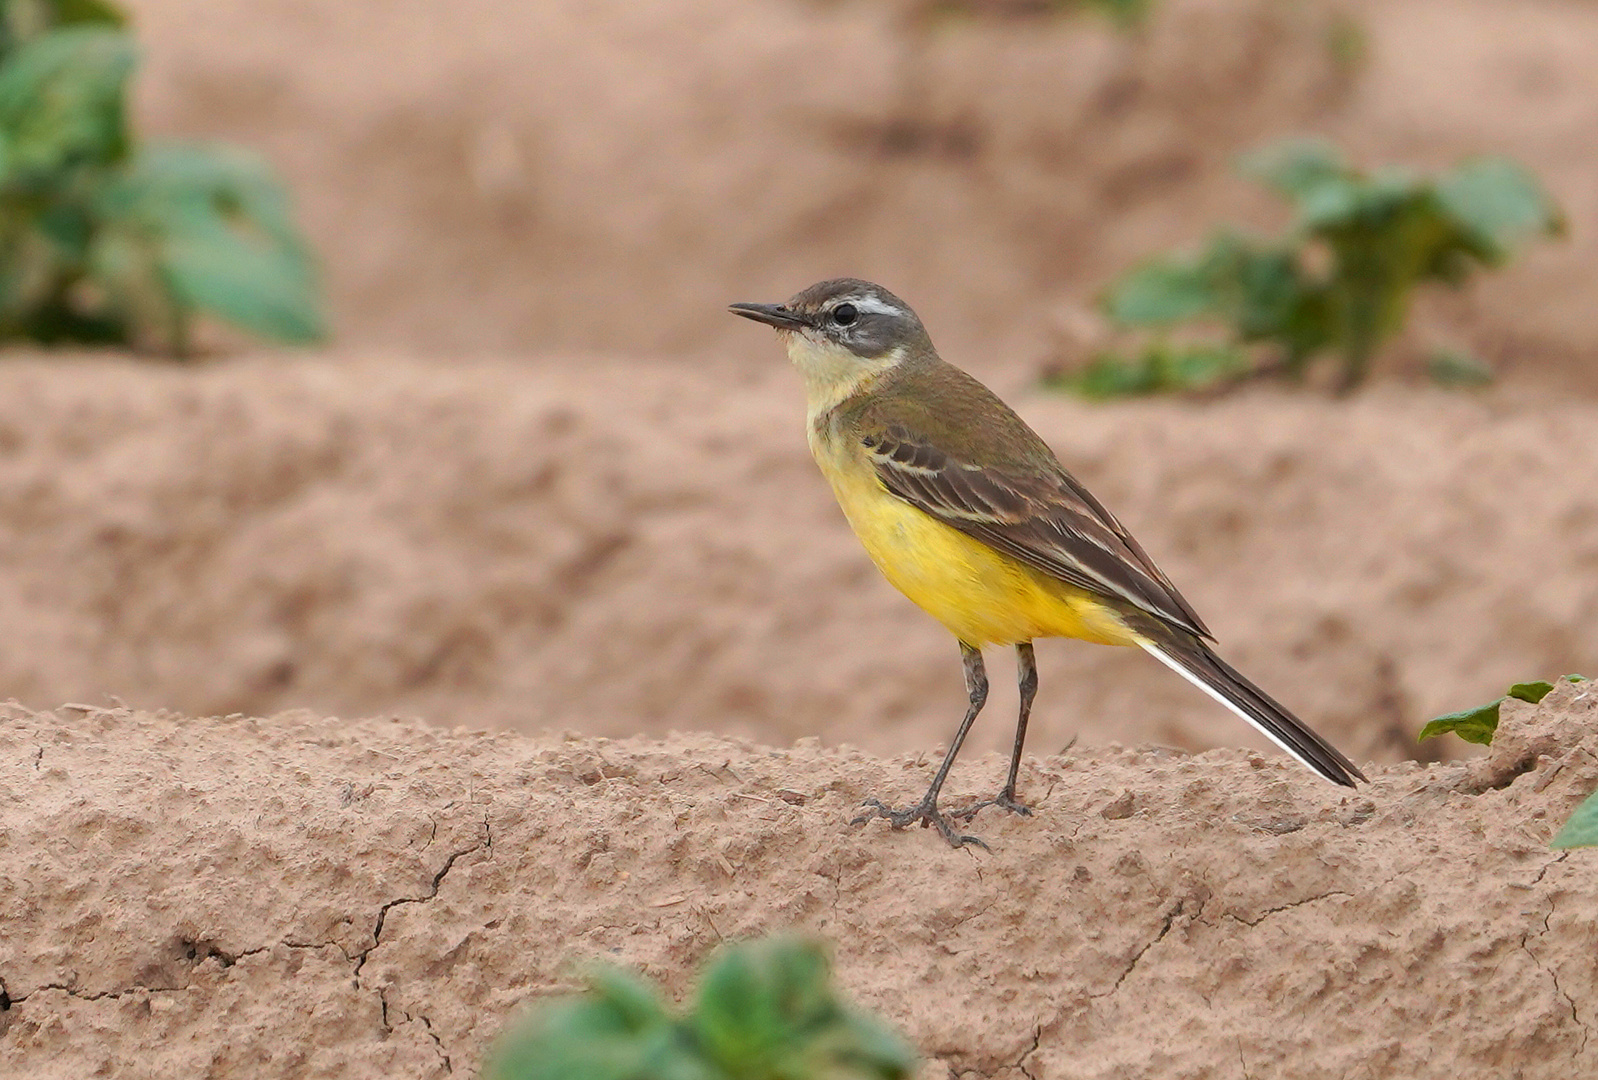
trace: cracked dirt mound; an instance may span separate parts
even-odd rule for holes
[[[978,819],[994,852],[951,851],[929,832],[846,825],[864,795],[911,799],[927,779],[927,764],[805,744],[779,749],[691,734],[661,742],[447,733],[415,723],[280,717],[207,719],[70,706],[39,714],[12,706],[0,723],[0,1074],[23,1077],[419,1077],[472,1074],[499,1027],[522,1003],[572,986],[570,961],[597,957],[638,966],[681,994],[696,963],[722,939],[796,927],[831,940],[842,985],[908,1033],[929,1059],[922,1075],[1065,1077],[1516,1077],[1561,1080],[1598,1071],[1598,854],[1549,852],[1548,836],[1598,780],[1598,697],[1590,684],[1562,685],[1538,707],[1510,701],[1492,754],[1468,763],[1380,767],[1357,793],[1322,784],[1282,759],[1222,750],[1195,757],[1111,748],[1029,761],[1022,780],[1037,817]],[[986,793],[1002,766],[991,756],[956,771],[952,797]]]

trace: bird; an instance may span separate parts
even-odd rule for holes
[[[783,303],[733,303],[731,313],[774,327],[805,387],[809,449],[852,528],[885,579],[954,634],[962,656],[968,708],[921,802],[900,809],[869,798],[855,824],[885,817],[895,831],[914,824],[935,828],[952,847],[987,844],[955,827],[950,818],[969,824],[985,806],[1030,816],[1017,794],[1018,771],[1038,681],[1033,641],[1056,636],[1142,649],[1243,719],[1324,779],[1349,788],[1366,778],[1348,758],[1215,653],[1210,629],[1133,536],[1061,463],[1042,438],[980,381],[941,358],[921,320],[910,306],[883,286],[851,277],[818,282]],[[945,814],[938,804],[940,792],[988,693],[984,646],[1013,646],[1017,659],[1020,706],[1006,781],[997,796]]]

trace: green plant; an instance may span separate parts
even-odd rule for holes
[[[1102,399],[1169,391],[1200,390],[1222,385],[1248,371],[1250,365],[1248,355],[1236,347],[1223,344],[1176,345],[1166,341],[1155,341],[1131,358],[1105,353],[1098,355],[1088,364],[1075,370],[1051,374],[1045,381],[1046,385],[1071,390],[1087,398]]]
[[[1324,32],[1324,42],[1335,69],[1346,76],[1351,76],[1365,67],[1369,61],[1370,45],[1368,31],[1358,19],[1346,11],[1332,11]]]
[[[1083,9],[1092,9],[1108,17],[1124,30],[1141,26],[1147,18],[1156,0],[922,0],[923,14],[960,17],[979,15],[1014,18],[1019,17],[1064,14]]]
[[[1486,386],[1493,381],[1493,369],[1474,354],[1459,349],[1437,348],[1429,354],[1426,361],[1427,372],[1433,382],[1441,386],[1465,388]]]
[[[1087,5],[1098,9],[1120,25],[1127,28],[1139,26],[1146,20],[1154,4],[1154,0],[1082,0]]]
[[[1544,680],[1512,685],[1506,695],[1482,706],[1436,717],[1423,727],[1417,739],[1424,740],[1451,732],[1472,743],[1490,746],[1498,728],[1501,706],[1508,697],[1537,704],[1553,690],[1555,685]],[[1575,811],[1551,841],[1553,848],[1569,848],[1598,846],[1598,792],[1594,792]],[[1588,682],[1584,676],[1571,674],[1562,677],[1565,682]]]
[[[1533,177],[1513,162],[1500,158],[1474,158],[1437,179],[1421,178],[1395,168],[1366,173],[1347,165],[1334,149],[1321,141],[1293,139],[1275,144],[1242,159],[1241,169],[1291,201],[1296,219],[1284,235],[1265,239],[1230,229],[1218,230],[1196,256],[1157,256],[1114,281],[1102,299],[1107,316],[1121,328],[1164,331],[1182,322],[1199,321],[1224,326],[1233,348],[1263,349],[1265,368],[1301,378],[1313,358],[1330,351],[1341,360],[1340,388],[1350,389],[1364,380],[1376,350],[1403,326],[1415,288],[1425,282],[1462,283],[1476,268],[1499,266],[1531,235],[1555,235],[1563,228],[1560,212]]]
[[[1553,684],[1544,680],[1512,685],[1505,695],[1485,705],[1439,716],[1428,722],[1419,733],[1418,740],[1423,741],[1450,732],[1469,742],[1490,746],[1499,722],[1500,707],[1505,700],[1512,698],[1535,704],[1540,702],[1553,688]],[[1563,680],[1571,682],[1583,681],[1584,676],[1566,675]]]
[[[546,1002],[502,1041],[484,1073],[491,1080],[897,1080],[910,1076],[914,1058],[905,1044],[883,1024],[840,1003],[831,988],[829,967],[823,950],[812,941],[780,936],[722,948],[705,969],[691,1011],[674,1016],[649,985],[623,970],[605,967],[590,973],[587,992]]]
[[[122,14],[105,0],[0,0],[0,338],[52,342],[135,343],[187,354],[195,315],[204,311],[255,334],[289,342],[307,342],[322,336],[323,326],[310,258],[291,221],[286,196],[264,162],[237,149],[139,145],[128,128],[124,95],[137,55]]]
[[[1598,847],[1598,792],[1594,792],[1578,806],[1564,825],[1549,843],[1551,847],[1557,849],[1569,849],[1583,847]]]

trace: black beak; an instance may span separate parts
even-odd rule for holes
[[[770,325],[781,330],[797,330],[807,328],[810,324],[804,317],[788,309],[782,304],[735,303],[728,306],[732,313],[752,320]]]

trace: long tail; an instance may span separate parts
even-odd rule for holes
[[[1213,653],[1206,644],[1196,639],[1180,642],[1168,640],[1157,643],[1141,636],[1138,642],[1145,650],[1259,730],[1285,751],[1331,782],[1351,787],[1367,779],[1352,762],[1286,709]]]

